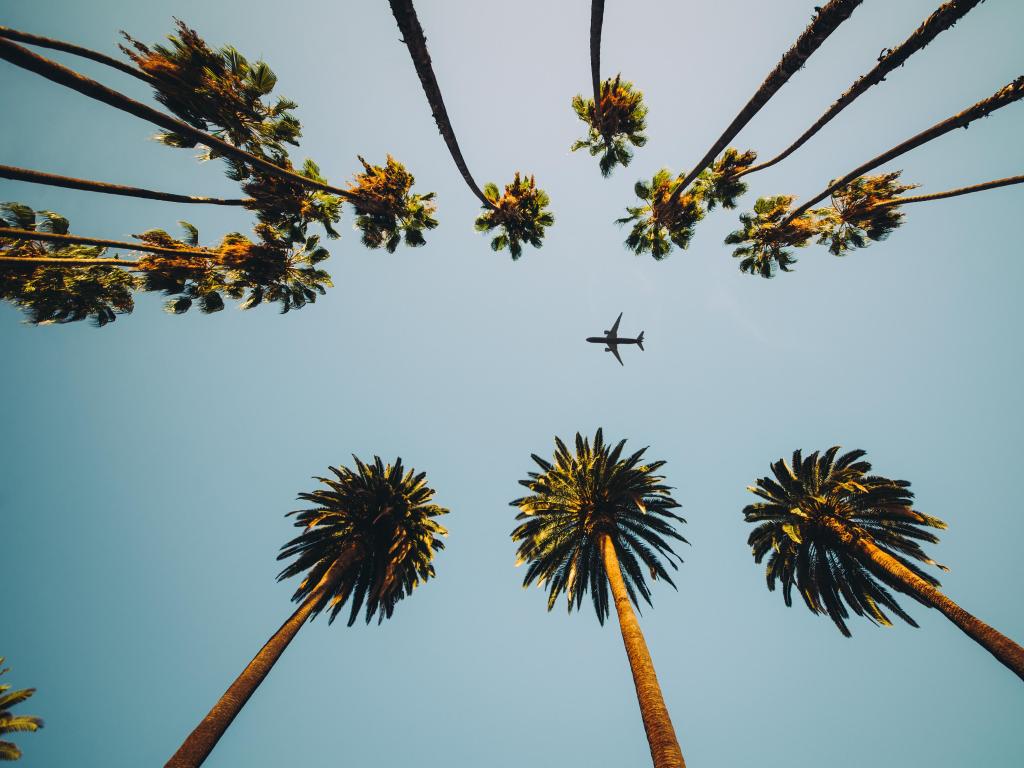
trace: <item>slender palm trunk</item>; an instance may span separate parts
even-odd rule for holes
[[[647,645],[631,605],[621,572],[615,548],[610,536],[605,535],[601,543],[603,560],[614,600],[624,645],[630,665],[641,713],[655,768],[685,768],[685,763],[657,678]]]
[[[331,565],[316,588],[262,648],[165,765],[165,768],[196,768],[202,764],[249,699],[266,677],[278,659],[313,612],[318,609],[353,556],[350,552],[343,555]]]
[[[187,137],[215,150],[219,154],[233,158],[270,174],[289,181],[301,187],[328,192],[368,210],[381,210],[380,206],[349,191],[316,181],[278,166],[263,158],[256,156],[212,135],[128,97],[53,61],[40,56],[0,36],[0,58],[78,92],[152,123],[164,129]]]
[[[814,19],[767,77],[757,91],[706,154],[678,185],[673,195],[673,200],[677,199],[705,168],[709,167],[740,131],[807,60],[839,25],[850,17],[862,0],[830,0],[816,12]]]
[[[934,193],[916,196],[898,198],[882,201],[871,208],[876,209],[913,203],[944,199],[1005,186],[1024,183],[1024,175],[990,181],[975,185]]]
[[[830,186],[795,210],[778,226],[782,228],[842,187],[867,172],[911,150],[958,128],[967,126],[975,120],[987,116],[993,111],[1024,98],[1024,74],[998,91],[994,95],[943,121],[907,140],[863,164],[836,181],[832,182]]]
[[[179,256],[210,258],[215,258],[218,254],[214,251],[182,249],[139,243],[95,238],[5,227],[0,227],[0,238],[8,238],[18,240],[26,240],[120,248],[129,250]]]
[[[468,187],[487,209],[496,210],[495,206],[483,193],[473,178],[463,157],[446,110],[440,89],[432,68],[431,58],[426,45],[426,39],[411,0],[389,0],[391,9],[408,50],[432,112],[434,119],[456,165]]]
[[[926,46],[940,33],[952,26],[983,0],[953,0],[939,7],[902,44],[882,57],[874,68],[856,80],[816,122],[785,150],[773,158],[736,174],[736,178],[768,168],[780,162],[798,149],[869,88],[883,81],[888,74],[904,64],[909,57]]]
[[[15,264],[39,266],[43,265],[58,266],[113,266],[125,268],[129,271],[143,271],[138,267],[136,262],[112,258],[79,259],[71,258],[41,257],[16,257],[0,256],[0,265],[7,264]]]
[[[840,523],[831,520],[829,526],[841,541],[860,555],[873,571],[883,577],[887,583],[942,613],[965,633],[988,651],[1000,662],[1024,681],[1024,648],[976,617],[964,610],[935,587],[922,579],[880,548],[868,536],[857,536]]]
[[[66,52],[101,63],[137,78],[152,85],[156,82],[150,75],[124,62],[96,51],[63,41],[44,37],[12,29],[4,26],[0,26],[0,37],[21,42],[40,47]]]
[[[63,176],[30,169],[0,165],[0,178],[4,178],[51,186],[97,192],[108,194],[180,203],[197,204],[209,204],[227,206],[243,206],[254,201],[250,199],[228,199],[168,193],[147,189]]]
[[[590,30],[590,48],[591,72],[595,106],[595,125],[599,120],[601,97],[600,52],[605,0],[592,0]]]

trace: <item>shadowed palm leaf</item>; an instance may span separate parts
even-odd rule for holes
[[[733,257],[741,259],[740,268],[744,273],[757,274],[765,278],[773,277],[777,268],[787,273],[796,260],[786,248],[803,247],[819,232],[819,226],[811,214],[804,214],[785,224],[794,196],[780,196],[759,198],[755,204],[753,213],[740,214],[740,218],[743,228],[730,233],[725,240],[725,244],[740,244],[733,252]]]
[[[623,458],[624,439],[613,447],[605,444],[599,428],[592,444],[577,433],[574,453],[557,437],[553,463],[532,455],[541,472],[529,472],[529,479],[520,481],[531,493],[510,503],[521,511],[515,519],[523,521],[511,534],[518,543],[518,563],[529,563],[522,583],[527,587],[536,582],[548,590],[548,609],[552,609],[561,593],[566,595],[569,610],[580,607],[588,588],[600,623],[609,615],[608,580],[600,545],[603,536],[609,536],[620,561],[627,590],[635,606],[640,598],[650,604],[650,593],[644,573],[674,585],[665,564],[675,569],[680,558],[674,553],[669,540],[686,541],[672,525],[685,520],[671,511],[679,506],[657,472],[664,462],[641,463],[646,448]]]
[[[695,225],[704,217],[704,211],[700,198],[692,193],[677,197],[673,193],[677,182],[668,169],[662,169],[655,174],[650,183],[639,181],[634,186],[635,194],[644,201],[644,205],[627,208],[629,216],[617,220],[617,224],[632,224],[631,231],[625,242],[626,247],[638,255],[649,253],[657,260],[661,260],[670,254],[673,243],[683,249],[687,248],[693,235]]]
[[[811,211],[818,217],[821,228],[818,243],[829,245],[829,250],[833,255],[842,256],[853,249],[865,247],[869,241],[885,240],[903,221],[904,215],[898,206],[875,207],[880,203],[900,196],[918,185],[906,185],[898,182],[901,170],[884,174],[860,177],[832,193],[832,207]]]
[[[370,165],[363,157],[357,156],[364,169],[363,173],[357,174],[349,188],[355,197],[352,203],[357,213],[355,227],[361,231],[363,244],[370,248],[384,248],[392,254],[403,240],[407,246],[416,247],[426,244],[423,232],[437,227],[438,223],[433,215],[436,210],[433,192],[422,195],[410,193],[415,180],[404,166],[388,154],[384,166]],[[360,206],[359,199],[373,204],[373,208]]]
[[[478,216],[475,222],[475,230],[482,232],[489,232],[495,229],[501,230],[491,241],[491,250],[498,251],[508,248],[514,261],[522,256],[522,243],[527,243],[536,248],[541,248],[546,228],[554,224],[554,215],[547,209],[551,198],[541,189],[536,187],[534,177],[524,178],[517,171],[511,184],[506,185],[502,194],[496,184],[488,183],[483,190],[485,196],[495,208],[483,207],[484,212]]]
[[[622,81],[618,74],[614,79],[605,80],[601,85],[601,98],[600,109],[596,110],[594,99],[578,95],[573,98],[572,105],[577,115],[589,128],[586,138],[578,140],[572,145],[571,150],[587,149],[591,156],[601,155],[598,165],[603,176],[608,177],[616,165],[628,166],[633,155],[628,145],[643,147],[647,140],[645,134],[647,109],[641,92],[634,90],[632,82]]]
[[[840,538],[842,531],[855,538],[865,538],[929,585],[938,587],[939,581],[915,565],[912,560],[938,565],[924,553],[917,541],[935,543],[939,540],[926,528],[945,529],[943,521],[912,510],[913,497],[909,482],[871,475],[871,464],[861,459],[866,452],[857,450],[840,455],[838,445],[820,455],[816,451],[805,458],[796,450],[789,466],[781,459],[772,465],[773,477],[763,477],[749,490],[764,500],[747,506],[742,512],[746,521],[757,524],[747,540],[758,564],[767,556],[766,574],[769,591],[780,582],[785,605],[791,605],[794,585],[811,612],[828,615],[845,636],[849,636],[847,608],[877,624],[892,624],[884,608],[916,627],[914,620],[901,608],[883,583],[902,591],[905,586],[890,579],[866,562]]]
[[[12,690],[10,685],[0,684],[0,737],[15,733],[34,732],[43,727],[43,720],[37,717],[25,715],[15,715],[10,710],[15,706],[27,700],[35,693],[35,689]],[[7,761],[18,760],[21,756],[21,750],[13,743],[0,739],[0,760]],[[0,676],[10,670],[5,668],[0,669]],[[0,657],[0,668],[5,660],[4,657]]]

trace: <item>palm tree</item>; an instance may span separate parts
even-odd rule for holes
[[[841,454],[837,445],[820,455],[817,451],[804,458],[798,449],[793,455],[791,467],[782,458],[771,465],[774,478],[762,477],[749,490],[763,500],[743,509],[745,521],[757,524],[747,541],[758,564],[767,556],[766,573],[769,591],[781,582],[784,601],[789,606],[794,585],[812,613],[829,615],[844,636],[851,636],[846,623],[850,610],[876,624],[891,625],[886,609],[916,628],[914,620],[901,608],[887,588],[906,594],[928,607],[935,608],[1024,680],[1024,649],[953,602],[938,589],[939,581],[912,561],[945,569],[925,554],[918,542],[938,543],[937,537],[926,529],[946,529],[943,521],[912,509],[913,497],[909,482],[870,474],[871,466],[861,449]]]
[[[649,253],[658,261],[669,255],[673,243],[683,249],[687,248],[692,237],[695,226],[705,215],[699,194],[688,194],[678,198],[674,194],[676,184],[669,170],[664,168],[655,174],[650,183],[639,181],[634,186],[635,193],[645,203],[640,206],[626,208],[629,215],[616,221],[619,225],[632,224],[631,231],[625,242],[626,247],[638,255]]]
[[[787,148],[771,159],[757,165],[749,164],[735,173],[735,179],[768,168],[780,162],[798,149],[869,88],[885,80],[886,76],[900,67],[915,53],[921,50],[943,31],[952,26],[983,0],[952,0],[940,6],[905,40],[896,48],[883,50],[876,66],[856,80],[815,123]]]
[[[362,243],[370,248],[385,248],[392,254],[403,240],[407,246],[417,247],[425,244],[424,231],[436,228],[434,193],[424,195],[412,194],[410,190],[415,180],[403,165],[388,155],[384,166],[371,165],[359,155],[358,159],[364,168],[364,172],[356,175],[351,189],[356,199],[366,201],[375,205],[353,204],[357,214],[356,225],[362,232]]]
[[[569,610],[580,608],[588,588],[600,623],[609,615],[609,588],[614,603],[655,768],[685,765],[646,644],[630,602],[638,606],[638,595],[650,605],[650,592],[645,579],[645,571],[674,585],[664,563],[675,569],[681,560],[672,550],[669,540],[686,541],[672,525],[685,520],[671,511],[679,506],[657,472],[664,462],[641,463],[645,448],[623,458],[624,439],[613,447],[604,443],[602,430],[598,428],[592,445],[577,432],[574,455],[557,436],[553,463],[532,455],[541,472],[530,472],[528,479],[519,481],[530,493],[510,503],[519,509],[516,519],[522,521],[511,534],[518,544],[517,564],[528,563],[523,586],[537,582],[548,589],[548,610],[552,610],[560,595],[565,593]]]
[[[573,97],[572,106],[579,119],[587,125],[588,131],[586,138],[574,142],[570,151],[586,148],[591,156],[601,155],[598,165],[603,177],[609,177],[615,165],[627,166],[633,157],[627,143],[639,147],[646,144],[645,128],[647,111],[641,92],[634,90],[632,82],[622,81],[620,75],[602,82],[600,78],[600,52],[604,7],[604,0],[591,0],[590,51],[593,99],[585,99],[581,94]]]
[[[278,580],[306,574],[292,598],[300,606],[268,641],[166,764],[170,768],[199,767],[305,622],[329,609],[329,624],[349,605],[348,626],[353,625],[364,605],[367,624],[376,615],[379,623],[392,616],[396,604],[421,583],[435,576],[432,557],[445,546],[439,537],[448,533],[435,519],[449,511],[430,502],[435,492],[426,485],[425,473],[405,472],[401,458],[386,466],[378,456],[368,465],[354,457],[355,469],[330,467],[333,478],[317,478],[325,487],[298,496],[314,507],[290,513],[303,532],[283,546],[278,559],[296,558],[279,573]]]
[[[517,171],[512,184],[506,185],[504,194],[499,194],[498,186],[492,183],[481,189],[468,169],[446,110],[442,95],[433,69],[425,35],[418,19],[412,0],[389,0],[392,12],[412,60],[437,126],[459,171],[470,190],[481,203],[484,212],[476,219],[476,230],[489,231],[496,228],[502,230],[491,242],[492,250],[501,250],[508,246],[515,261],[521,254],[521,243],[525,241],[537,248],[541,247],[545,229],[554,223],[554,216],[546,209],[550,201],[548,195],[536,187],[533,175],[527,181]]]
[[[903,222],[904,215],[897,205],[888,204],[917,186],[899,183],[900,170],[879,175],[859,177],[833,193],[831,197],[831,206],[813,211],[818,221],[818,244],[827,244],[832,255],[842,256],[853,249],[866,247],[869,241],[882,241]],[[887,204],[879,205],[882,200]]]
[[[22,732],[34,732],[43,727],[43,719],[33,716],[12,714],[10,709],[30,698],[35,692],[34,688],[10,691],[11,685],[0,684],[0,736]],[[19,748],[14,744],[5,740],[0,740],[0,761],[11,761],[18,760],[22,754]],[[5,674],[10,669],[0,668],[0,675]],[[0,656],[0,667],[4,664],[5,658]]]
[[[805,214],[790,221],[786,219],[794,197],[784,196],[762,197],[756,201],[753,212],[740,215],[742,229],[731,232],[725,239],[725,244],[738,244],[732,255],[740,260],[740,270],[745,273],[758,274],[765,278],[773,277],[777,268],[787,273],[796,261],[789,248],[806,246],[812,237],[820,234],[821,228],[813,214]]]

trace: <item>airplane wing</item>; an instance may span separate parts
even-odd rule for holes
[[[624,364],[619,354],[617,349],[618,345],[616,344],[608,344],[607,347],[609,351],[611,351],[620,364],[624,366]]]
[[[614,337],[617,336],[617,330],[623,313],[621,311],[619,315],[612,328],[608,332],[609,335]]]

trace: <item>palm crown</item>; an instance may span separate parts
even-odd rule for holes
[[[578,140],[572,145],[571,150],[587,149],[591,156],[601,155],[598,165],[603,176],[608,177],[616,165],[628,166],[633,156],[628,144],[639,148],[647,142],[645,134],[647,109],[643,102],[642,92],[634,90],[632,82],[622,80],[619,74],[613,79],[604,80],[600,87],[600,109],[595,109],[594,99],[576,95],[571,103],[579,119],[587,125],[588,131],[586,138]]]
[[[753,164],[757,157],[757,153],[751,149],[741,153],[730,146],[712,166],[702,171],[693,184],[709,210],[713,210],[719,203],[728,210],[736,207],[738,197],[746,193],[747,185],[737,176]]]
[[[332,582],[326,598],[314,611],[314,616],[329,606],[331,622],[346,604],[350,603],[349,626],[355,622],[364,603],[367,623],[377,614],[379,622],[391,617],[396,603],[411,593],[416,586],[434,576],[433,555],[445,547],[440,538],[448,532],[434,518],[448,513],[448,509],[429,503],[435,492],[426,485],[425,473],[405,472],[400,458],[386,467],[378,456],[368,465],[353,457],[356,469],[330,467],[333,478],[317,478],[327,487],[308,493],[301,493],[298,498],[315,504],[313,508],[289,513],[296,516],[295,525],[305,530],[283,547],[277,559],[295,558],[279,575],[279,579],[307,573],[293,597],[298,603],[311,594],[333,565],[341,563],[341,575]]]
[[[358,155],[365,172],[356,175],[350,187],[356,212],[356,227],[361,231],[363,244],[371,248],[385,248],[392,254],[403,240],[407,246],[416,247],[425,245],[424,231],[436,228],[434,193],[414,194],[409,191],[416,180],[404,166],[389,154],[383,166],[372,165]],[[364,200],[368,205],[359,205]]]
[[[757,274],[765,278],[773,277],[777,269],[788,272],[796,261],[787,248],[806,246],[811,238],[820,233],[819,225],[812,214],[804,214],[788,222],[793,196],[781,195],[773,197],[762,197],[756,201],[753,212],[739,215],[742,228],[731,233],[725,239],[725,244],[735,244],[739,246],[733,252],[733,256],[740,259],[740,268],[743,273]]]
[[[664,563],[675,569],[681,560],[672,549],[669,540],[686,541],[672,525],[686,520],[671,511],[679,506],[657,472],[664,462],[641,463],[645,448],[623,458],[624,439],[613,447],[604,443],[602,429],[597,430],[593,443],[576,433],[574,453],[556,436],[553,464],[534,454],[530,456],[543,471],[529,473],[528,479],[520,481],[531,493],[510,503],[521,511],[515,519],[524,521],[512,532],[513,541],[519,542],[517,564],[529,563],[523,582],[525,587],[535,582],[549,590],[548,609],[552,609],[560,594],[566,593],[569,610],[579,609],[588,588],[600,623],[609,615],[608,582],[600,547],[604,536],[610,537],[621,564],[626,588],[635,606],[640,596],[650,605],[650,592],[645,579],[645,569],[654,579],[661,578],[674,585]]]
[[[536,248],[541,247],[546,228],[554,224],[554,216],[548,209],[550,199],[546,192],[536,186],[534,177],[523,177],[517,171],[511,184],[506,185],[503,194],[495,183],[487,183],[482,190],[492,207],[484,206],[484,212],[478,216],[475,222],[475,230],[487,233],[495,229],[501,230],[491,241],[491,250],[498,251],[508,248],[514,261],[522,255],[522,243],[526,242]]]
[[[897,205],[878,207],[879,203],[895,199],[918,185],[899,184],[900,171],[877,175],[859,177],[832,193],[832,207],[819,209],[812,212],[819,217],[820,233],[818,243],[829,245],[829,250],[833,255],[842,256],[852,249],[865,247],[869,241],[885,240],[903,221],[904,215]]]
[[[640,181],[634,185],[635,194],[645,203],[639,207],[627,207],[628,216],[617,220],[618,224],[632,224],[631,231],[625,242],[625,246],[639,255],[649,253],[658,261],[669,255],[673,244],[683,249],[687,248],[693,235],[695,225],[703,218],[705,212],[699,195],[689,193],[677,197],[674,193],[678,182],[668,169],[663,168],[657,172],[650,182]]]
[[[35,693],[35,689],[10,690],[10,685],[0,684],[0,736],[21,732],[33,732],[43,727],[43,720],[37,717],[25,715],[16,715],[11,713],[10,709],[28,699]],[[21,756],[21,750],[14,744],[4,740],[0,740],[0,760],[9,761],[18,760]],[[6,673],[9,669],[0,669],[0,675]],[[0,668],[5,661],[4,657],[0,657]]]
[[[757,564],[767,556],[766,574],[769,591],[781,582],[784,602],[790,606],[794,584],[810,611],[828,615],[845,636],[851,635],[845,621],[849,616],[847,608],[877,624],[891,625],[884,607],[912,625],[917,626],[880,581],[887,577],[858,558],[847,542],[862,538],[869,541],[933,587],[940,582],[910,561],[915,560],[940,567],[922,551],[918,541],[935,543],[939,540],[925,528],[945,529],[943,521],[912,510],[913,495],[908,482],[870,475],[871,463],[861,459],[866,453],[859,449],[839,455],[838,445],[819,455],[817,451],[804,458],[799,450],[793,453],[791,466],[781,459],[771,465],[774,478],[762,477],[749,490],[764,500],[747,506],[743,511],[745,521],[758,524],[747,539]]]

